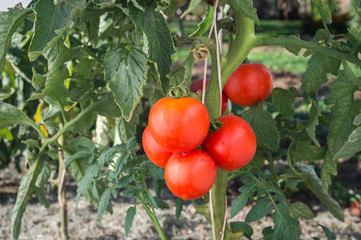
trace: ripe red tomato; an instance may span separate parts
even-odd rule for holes
[[[197,93],[198,90],[202,91],[203,89],[203,79],[198,79],[194,81],[193,81],[190,87],[190,91],[196,93]],[[222,103],[221,116],[225,112],[228,106],[228,99],[224,92],[222,90]],[[208,79],[206,79],[206,88],[208,84]]]
[[[266,100],[271,93],[273,86],[273,79],[271,74],[269,70],[263,65],[259,63],[252,63],[248,64],[243,64],[238,67],[230,76],[227,81],[223,89],[229,99],[236,104],[242,106],[252,106],[257,104],[262,101]]]
[[[154,104],[149,113],[149,124],[152,135],[157,143],[168,151],[174,153],[188,152],[194,149],[201,144],[207,135],[209,128],[210,121],[208,112],[205,106],[197,99],[188,97],[176,99],[167,97],[159,100]]]
[[[253,159],[257,146],[256,137],[252,128],[245,120],[239,117],[231,115],[226,115],[218,118],[218,119],[222,124],[220,128],[214,132],[210,133],[202,144],[202,149],[211,155],[215,161],[218,168],[229,171],[235,170],[245,166]]]
[[[212,158],[209,154],[201,150],[196,149],[188,153],[173,154],[169,159],[166,165],[164,174],[166,183],[171,192],[184,200],[195,199],[200,197],[206,194],[212,187],[215,181],[217,172],[216,164]]]
[[[149,127],[148,125],[143,132],[142,141],[143,148],[146,154],[151,161],[156,165],[160,167],[164,168],[168,160],[173,153],[169,152],[162,147],[158,144],[156,142],[151,134]]]

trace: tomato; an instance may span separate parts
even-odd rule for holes
[[[203,87],[203,79],[198,79],[194,81],[193,81],[190,87],[190,91],[193,92],[197,93],[198,90],[202,91]],[[222,91],[222,103],[221,116],[227,110],[228,104],[228,99],[226,95]],[[208,84],[208,78],[206,81],[206,88]]]
[[[217,172],[216,164],[212,158],[209,154],[201,150],[196,149],[188,153],[173,154],[169,159],[166,165],[164,174],[166,183],[171,192],[184,200],[195,199],[200,197],[206,194],[212,187],[215,181]]]
[[[187,0],[175,0],[175,3],[177,7],[180,7],[184,6],[187,2]]]
[[[271,74],[269,70],[263,65],[259,63],[252,63],[248,64],[242,64],[231,74],[226,83],[223,90],[226,94],[229,99],[236,104],[242,106],[252,106],[257,104],[262,101],[266,100],[271,93],[273,86],[273,79]]]
[[[214,132],[210,133],[202,144],[202,149],[211,155],[219,168],[229,171],[235,170],[245,166],[253,159],[257,146],[256,137],[252,128],[245,120],[239,117],[231,115],[226,115],[218,118],[218,119],[222,124],[220,128]]]
[[[169,152],[162,147],[157,144],[150,132],[149,126],[147,126],[143,132],[142,141],[143,148],[146,154],[151,161],[156,165],[164,168],[168,160],[173,153]]]
[[[191,12],[193,15],[199,16],[203,16],[206,13],[207,9],[208,6],[206,2],[202,0]]]
[[[157,143],[168,151],[174,153],[188,152],[194,149],[201,144],[207,135],[209,128],[209,115],[205,106],[197,99],[188,97],[176,99],[166,97],[168,98],[163,98],[157,101],[152,107],[149,114],[149,124],[152,135]]]

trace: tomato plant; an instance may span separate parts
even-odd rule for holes
[[[181,10],[176,5],[184,2],[169,0],[101,0],[81,0],[63,1],[35,0],[26,9],[19,6],[0,13],[0,68],[2,83],[0,87],[0,148],[1,168],[11,161],[25,161],[24,175],[21,181],[11,217],[11,233],[14,240],[19,238],[21,223],[29,199],[36,197],[46,206],[50,206],[45,191],[50,184],[58,189],[62,238],[68,238],[66,198],[66,175],[71,175],[77,186],[77,199],[83,196],[96,208],[99,221],[106,212],[112,213],[111,198],[128,197],[134,205],[127,210],[124,232],[129,233],[137,208],[144,208],[162,240],[167,238],[154,210],[168,206],[161,197],[161,187],[164,179],[175,194],[185,199],[199,198],[212,188],[203,198],[204,206],[195,205],[212,224],[211,234],[215,240],[226,239],[252,238],[253,231],[249,223],[261,219],[268,214],[272,214],[273,225],[261,230],[265,238],[291,240],[300,238],[301,231],[300,218],[311,218],[315,215],[307,205],[287,198],[287,193],[302,189],[312,192],[336,219],[343,220],[342,208],[332,196],[331,181],[337,173],[339,160],[350,158],[360,151],[361,100],[353,95],[361,86],[359,73],[361,41],[359,27],[351,27],[339,34],[329,29],[332,19],[329,6],[320,0],[312,0],[313,11],[319,14],[323,24],[310,41],[295,35],[268,37],[255,32],[255,26],[262,24],[251,1],[228,0],[212,1],[192,0]],[[272,88],[272,77],[266,67],[258,63],[243,64],[255,48],[279,46],[300,58],[307,57],[307,66],[300,80],[300,89]],[[203,103],[196,99],[184,96],[190,85],[194,68],[199,63],[211,63],[203,68],[209,80]],[[178,10],[182,18],[191,12],[202,17],[187,18],[193,28],[189,35],[179,36],[169,27]],[[153,137],[154,141],[169,152],[174,153],[163,168],[154,165],[148,158],[164,166],[166,157],[153,157],[154,142],[142,141],[141,136],[149,119],[149,126],[143,135]],[[219,118],[222,89],[233,102],[245,107],[238,107],[228,116]],[[231,178],[240,183],[239,194],[232,202],[229,215],[227,205],[227,187]],[[234,217],[253,199],[257,199],[243,221],[235,221]],[[217,156],[212,149],[218,149],[217,139],[222,139],[230,149]],[[209,124],[218,118],[225,123],[215,132],[209,134]],[[215,161],[223,162],[235,158],[237,163],[218,168],[215,180]],[[354,17],[361,15],[359,0],[353,0]],[[203,145],[215,159],[201,150],[195,150],[210,135]],[[245,143],[239,139],[245,134],[250,146],[238,151]],[[182,201],[176,200],[177,217],[182,211]],[[281,159],[286,163],[283,169],[275,168],[275,163]],[[328,89],[327,97],[319,96],[320,87]],[[188,54],[183,62],[178,62],[184,52]],[[245,121],[253,128],[257,144],[248,126]],[[225,43],[220,46],[220,30]],[[229,122],[224,119],[238,119],[237,123]],[[176,173],[179,166],[183,175]],[[194,177],[203,179],[194,183]],[[250,163],[244,166],[255,152]]]
[[[149,114],[149,126],[153,137],[158,144],[170,152],[177,153],[189,152],[201,144],[207,135],[209,127],[209,116],[206,108],[198,99],[187,97],[177,99],[167,98],[163,98],[156,102],[152,107]]]
[[[257,148],[256,137],[251,126],[246,121],[239,117],[231,115],[227,115],[217,118],[221,123],[220,128],[215,131],[210,133],[202,144],[202,149],[211,155],[215,161],[217,166],[218,167],[224,170],[231,171],[241,168],[248,164],[253,158]]]
[[[166,183],[169,189],[177,196],[183,199],[183,200],[187,200],[199,198],[206,194],[212,187],[216,178],[217,171],[215,162],[210,155],[203,151],[198,149],[187,153],[183,153],[177,154],[172,155],[166,165],[164,174]]]
[[[270,95],[272,91],[273,85],[273,78],[270,71],[263,65],[259,63],[251,63],[247,64],[242,64],[231,74],[226,83],[224,87],[224,91],[230,99],[234,103],[241,106],[252,106],[257,104],[262,101],[266,100]]]

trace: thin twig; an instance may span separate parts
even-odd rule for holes
[[[223,223],[222,232],[221,240],[222,240],[224,239],[225,231],[227,216],[227,196],[225,196],[225,211]]]
[[[61,168],[62,168],[60,180],[58,187],[58,201],[60,205],[61,208],[66,207],[66,203],[63,202],[62,196],[62,192],[64,183],[65,175],[66,175],[65,166],[63,160],[63,154],[61,150],[61,149],[58,150],[59,162]]]
[[[215,226],[214,219],[213,205],[212,196],[212,190],[209,191],[210,201],[210,211],[211,217],[212,231],[213,239],[216,240]]]

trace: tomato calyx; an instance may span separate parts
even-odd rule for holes
[[[210,121],[210,125],[209,132],[214,132],[218,130],[222,125],[222,122],[216,119]]]
[[[171,87],[171,88],[168,94],[170,97],[176,99],[186,97],[189,95],[189,92],[188,88],[187,88],[183,86],[177,86],[175,87]]]

